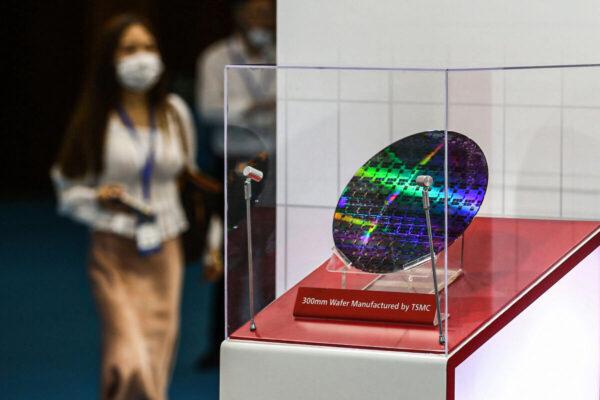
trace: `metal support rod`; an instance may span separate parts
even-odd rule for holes
[[[430,216],[430,205],[428,193],[429,191],[429,187],[424,187],[422,191],[423,199],[423,208],[425,212],[427,229],[429,241],[433,280],[434,286],[436,305],[436,310],[438,323],[439,333],[439,344],[445,344],[445,339],[442,327],[442,323],[440,307],[439,290],[438,291],[437,275],[435,263],[435,253],[433,243],[431,223]]]
[[[252,246],[251,212],[251,179],[247,178],[244,183],[244,195],[246,203],[246,214],[247,236],[248,269],[248,285],[249,301],[250,323],[250,331],[256,331],[256,325],[254,319],[254,286]]]
[[[460,266],[461,270],[463,267],[464,254],[465,240],[465,233],[463,233],[461,239],[461,251]]]

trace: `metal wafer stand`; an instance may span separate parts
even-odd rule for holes
[[[425,213],[428,236],[429,242],[433,281],[435,294],[436,308],[439,332],[439,343],[443,345],[446,340],[443,333],[440,307],[440,303],[436,269],[435,262],[435,253],[433,244],[431,220],[430,217],[430,209],[429,192],[430,188],[433,184],[433,177],[425,175],[423,176],[417,176],[416,183],[423,188],[422,192],[423,204],[423,208]]]
[[[246,166],[243,171],[243,174],[246,178],[244,182],[244,194],[246,205],[247,246],[248,260],[249,309],[250,315],[250,331],[256,331],[256,325],[254,319],[255,314],[254,303],[254,280],[253,265],[252,242],[251,213],[251,199],[252,195],[251,188],[251,181],[260,182],[264,176],[262,172],[250,166]]]
[[[247,178],[244,183],[244,192],[246,203],[247,239],[248,265],[249,302],[250,320],[250,331],[256,331],[256,325],[254,319],[254,289],[253,276],[254,278],[253,269],[252,242],[251,230],[251,179]]]

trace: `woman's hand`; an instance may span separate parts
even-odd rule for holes
[[[127,211],[126,207],[120,203],[121,198],[125,192],[123,186],[116,184],[109,184],[101,186],[97,190],[97,200],[101,207],[107,210],[117,212],[122,212]]]
[[[222,277],[224,268],[221,253],[219,250],[210,250],[205,258],[203,272],[204,279],[210,282],[216,282]]]

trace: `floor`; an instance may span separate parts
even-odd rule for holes
[[[49,200],[36,202],[0,203],[0,397],[5,400],[93,399],[97,397],[98,382],[99,344],[98,318],[95,312],[85,272],[85,263],[87,248],[87,230],[56,215],[53,203]],[[182,323],[177,362],[170,391],[170,400],[189,399],[218,399],[218,368],[199,371],[194,368],[194,362],[207,346],[205,337],[210,328],[211,286],[200,281],[200,266],[189,266],[186,271],[182,310]]]

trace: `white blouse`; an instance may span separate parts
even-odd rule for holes
[[[149,205],[156,215],[162,240],[175,237],[188,228],[188,224],[180,202],[176,179],[186,163],[195,169],[195,157],[196,141],[192,118],[189,109],[180,97],[170,94],[167,101],[178,114],[188,145],[189,153],[186,161],[179,131],[179,124],[172,114],[168,114],[166,132],[158,128],[155,143],[155,161],[150,190],[150,198],[147,202],[143,197],[140,173],[145,161],[150,143],[149,128],[136,128],[139,134],[134,137],[115,112],[110,115],[107,127],[104,157],[104,171],[96,178],[90,177],[79,180],[70,180],[63,176],[57,167],[52,168],[51,175],[57,192],[59,212],[88,225],[93,230],[111,232],[130,238],[135,237],[136,220],[134,216],[126,213],[107,210],[99,206],[97,199],[97,188],[106,184],[120,184],[130,196]]]

